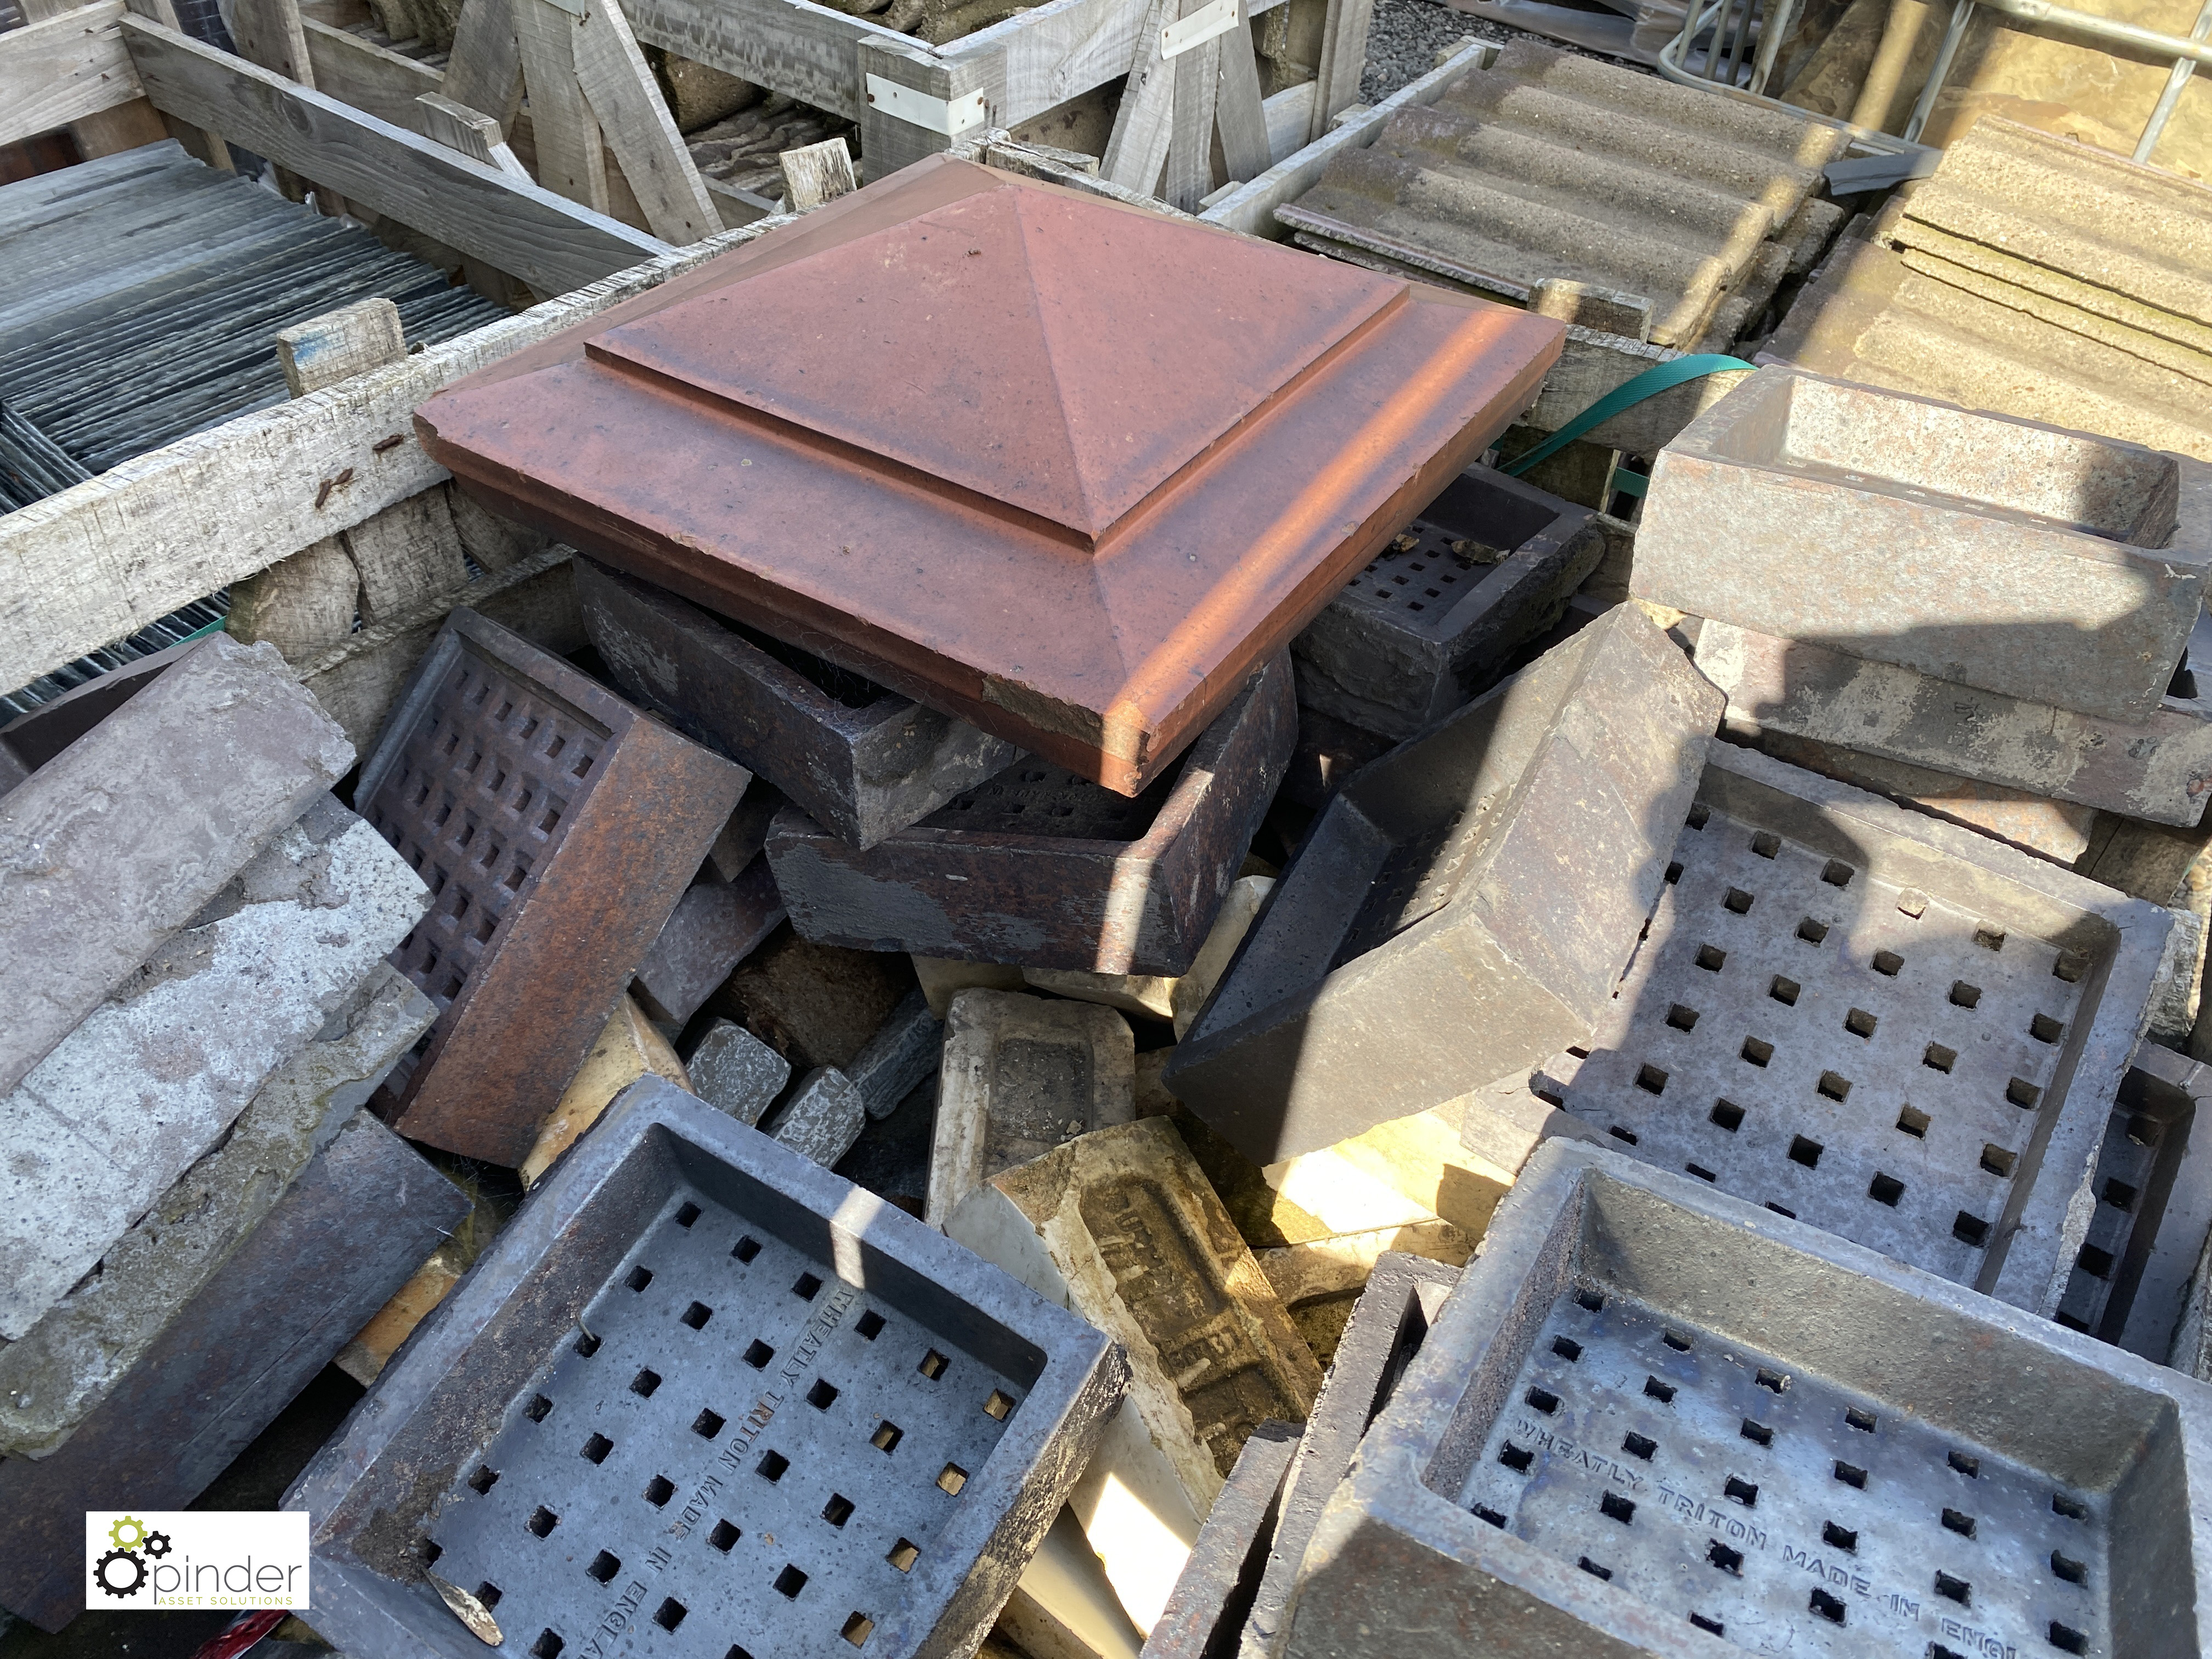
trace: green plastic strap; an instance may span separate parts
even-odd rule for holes
[[[1754,365],[1724,354],[1692,354],[1656,365],[1620,385],[1580,413],[1538,446],[1500,468],[1507,476],[1520,476],[1568,444],[1625,410],[1679,385],[1717,373],[1752,369]]]

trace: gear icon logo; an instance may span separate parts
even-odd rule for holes
[[[111,1597],[123,1598],[134,1595],[143,1587],[147,1576],[147,1569],[137,1555],[128,1550],[115,1547],[102,1556],[94,1565],[94,1575],[101,1589]]]
[[[170,1537],[166,1533],[156,1530],[147,1534],[144,1547],[144,1553],[149,1557],[157,1560],[169,1553],[172,1547]]]
[[[125,1514],[112,1524],[109,1529],[110,1543],[118,1551],[134,1551],[143,1544],[147,1535],[144,1522],[137,1517]]]

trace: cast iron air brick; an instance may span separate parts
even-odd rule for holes
[[[587,633],[624,694],[666,717],[682,731],[771,782],[815,821],[854,847],[869,848],[1019,759],[1015,745],[903,697],[805,651],[699,609],[663,589],[584,559],[576,565],[578,595]]]
[[[1277,1529],[1279,1497],[1300,1437],[1297,1425],[1271,1419],[1255,1427],[1201,1528],[1191,1555],[1141,1650],[1141,1659],[1210,1659],[1230,1650],[1231,1634],[1242,1625],[1255,1594],[1269,1546]]]
[[[651,1077],[635,1085],[543,1183],[285,1500],[313,1515],[316,1627],[359,1659],[476,1659],[483,1645],[441,1601],[425,1571],[488,1607],[510,1650],[580,1653],[633,1626],[663,1658],[842,1654],[860,1642],[871,1656],[966,1653],[988,1628],[1119,1400],[1127,1370],[1109,1340],[915,1221]]]
[[[1601,1149],[1555,1141],[1540,1149],[1494,1217],[1483,1255],[1468,1267],[1308,1547],[1283,1651],[1291,1659],[1379,1659],[1417,1650],[1440,1605],[1457,1609],[1469,1650],[1505,1656],[1546,1654],[1701,1656],[1734,1648],[1827,1656],[2189,1654],[2198,1650],[2197,1589],[2212,1570],[2194,1518],[2204,1510],[2212,1394],[2201,1384],[1805,1225]]]
[[[493,510],[552,529],[569,544],[1130,797],[1159,776],[1358,570],[1531,403],[1560,349],[1564,325],[1531,313],[1218,233],[947,156],[930,156],[436,395],[416,413],[424,447]]]
[[[2155,715],[2202,610],[2207,562],[2212,559],[2212,466],[2190,458],[1775,366],[1752,374],[1669,442],[1656,458],[1638,533],[1632,591],[1646,601],[2031,702],[2138,726]]]
[[[728,818],[749,777],[745,771],[642,716],[566,663],[464,607],[453,612],[397,704],[356,789],[365,816],[431,886],[432,910],[392,957],[441,1010],[424,1050],[386,1085],[378,1109],[404,1135],[471,1157],[517,1166]]]
[[[1516,647],[1547,632],[1603,552],[1603,538],[1589,526],[1593,514],[1485,466],[1466,470],[1352,581],[1293,642],[1300,703],[1394,739],[1409,737],[1494,683]]]
[[[363,1110],[309,1164],[254,1231],[171,1322],[139,1362],[58,1451],[42,1459],[0,1462],[0,1605],[48,1631],[58,1631],[84,1608],[84,1511],[91,1492],[131,1510],[185,1509],[243,1451],[407,1279],[468,1212],[468,1200],[404,1142]]]
[[[1328,1502],[1348,1474],[1363,1437],[1390,1399],[1460,1277],[1462,1269],[1413,1255],[1389,1251],[1380,1257],[1352,1312],[1286,1477],[1274,1533],[1237,1651],[1245,1659],[1267,1659],[1276,1652],[1288,1604],[1305,1552]]]
[[[1728,694],[1729,726],[1803,738],[2162,823],[2193,826],[2203,815],[2212,766],[2212,622],[2198,621],[2184,659],[2154,712],[2142,724],[2130,724],[1969,687],[1902,666],[1705,619],[1699,627],[1695,654],[1698,667]]]
[[[2094,1334],[2146,1358],[2167,1364],[2188,1289],[2212,1220],[2212,1116],[2200,1120],[2200,1110],[2212,1091],[2212,1068],[2148,1041],[2140,1043],[2118,1095],[2093,1182],[2096,1206],[2087,1241],[2115,1258],[2107,1279],[2087,1280],[2079,1261],[2069,1295],[2095,1284],[2103,1301],[2101,1316],[2087,1322]]]
[[[1419,1112],[1589,1036],[1662,890],[1668,851],[1686,811],[1722,699],[1640,611],[1616,608],[1433,729],[1365,768],[1339,792],[1308,836],[1227,975],[1168,1064],[1168,1087],[1260,1165],[1333,1145],[1384,1121]]]
[[[2057,1312],[2089,1218],[2090,1170],[2142,1018],[2172,914],[1973,834],[1716,739],[1650,933],[1565,1096],[1564,1107],[1634,1158],[1678,1170],[2048,1317]]]
[[[1286,653],[1268,661],[1180,762],[1132,800],[1033,756],[866,851],[856,851],[788,808],[769,833],[769,854],[795,928],[806,938],[866,949],[1111,973],[1182,974],[1203,943],[1284,770],[1296,732],[1291,669]]]

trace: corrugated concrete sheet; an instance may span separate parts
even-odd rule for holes
[[[1651,342],[1686,349],[1724,347],[1759,313],[1784,276],[1807,269],[1841,216],[1833,204],[1815,200],[1822,167],[1843,150],[1840,131],[1521,40],[1508,45],[1489,70],[1468,73],[1432,105],[1405,110],[1367,147],[1342,152],[1311,191],[1276,213],[1301,244],[1360,263],[1447,280],[1489,295],[1525,301],[1539,281],[1565,278],[1650,300]]]
[[[1875,221],[1865,241],[1846,241],[1798,300],[1767,349],[1774,356],[1826,374],[2212,459],[2212,189],[2018,125],[1988,118],[1948,150],[1934,176]]]

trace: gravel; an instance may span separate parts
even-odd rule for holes
[[[1436,0],[1375,0],[1369,34],[1367,58],[1359,91],[1363,102],[1376,103],[1433,69],[1437,50],[1470,37],[1503,43],[1516,33],[1503,26],[1449,9]]]

